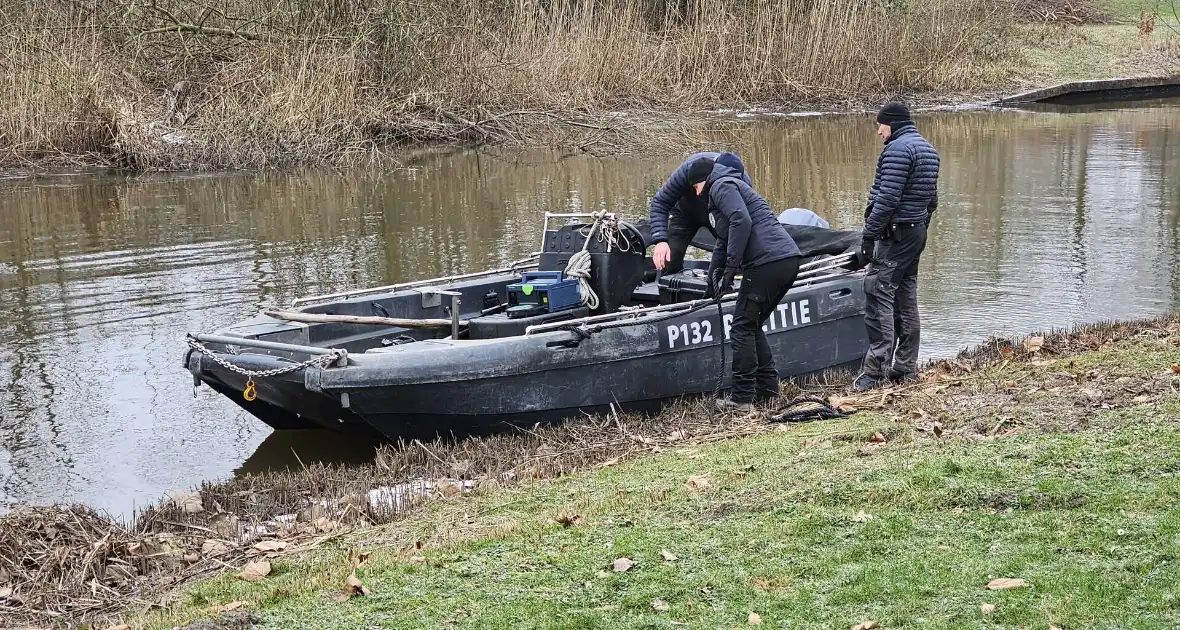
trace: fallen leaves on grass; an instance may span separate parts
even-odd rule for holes
[[[670,606],[669,603],[661,599],[653,599],[651,605],[654,610],[662,612],[666,612],[670,610]]]
[[[663,549],[660,554],[664,561],[669,562],[673,562],[678,559],[676,555],[665,549]]]
[[[880,624],[878,622],[869,620],[861,622],[851,627],[851,630],[870,630],[880,628]]]
[[[371,552],[360,552],[352,549],[349,554],[349,564],[354,569],[364,565],[371,556]]]
[[[368,596],[371,592],[357,576],[355,570],[347,578],[344,589],[333,598],[338,603],[343,603],[356,596]]]
[[[1026,587],[1030,585],[1025,580],[1017,578],[997,578],[992,580],[988,583],[987,588],[991,590],[1007,590]]]
[[[284,541],[272,540],[257,542],[253,547],[254,550],[261,552],[275,552],[284,550],[288,545],[288,543]]]
[[[864,523],[872,520],[873,516],[867,513],[860,509],[857,514],[853,516],[852,521],[859,523]]]
[[[631,559],[624,557],[615,560],[612,564],[613,571],[617,573],[625,572],[631,569],[635,563]]]
[[[577,514],[562,512],[555,519],[555,521],[564,527],[568,528],[569,527],[582,524],[584,521],[583,517]]]
[[[206,539],[202,545],[200,553],[204,556],[215,556],[224,554],[229,552],[231,547],[230,543],[226,541],[214,539]]]
[[[272,568],[270,562],[266,560],[248,562],[237,575],[238,578],[247,581],[260,581],[270,574]]]
[[[238,601],[234,601],[224,605],[218,606],[213,610],[217,614],[233,611],[248,605],[248,602],[239,600]]]
[[[688,486],[691,490],[698,491],[708,490],[711,486],[711,483],[707,475],[693,475],[688,478]]]
[[[762,621],[761,616],[754,612],[750,612],[748,616],[748,625],[761,625]]]
[[[830,406],[837,411],[844,413],[851,413],[857,411],[855,404],[858,402],[856,397],[845,397],[832,395],[828,400],[829,406]]]
[[[885,443],[889,440],[880,432],[876,432],[871,436],[870,441],[873,443]]]
[[[106,630],[131,630],[131,626],[127,624],[121,624],[109,626]]]
[[[988,603],[983,603],[980,607],[980,612],[984,615],[988,615],[992,613],[996,610],[996,606],[992,604]]]
[[[1045,340],[1043,336],[1033,336],[1025,340],[1024,345],[1025,349],[1031,354],[1034,354],[1038,352],[1043,348]]]
[[[1180,364],[1173,364],[1171,367],[1171,371],[1176,374],[1180,374]]]

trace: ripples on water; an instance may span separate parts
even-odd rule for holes
[[[274,433],[204,387],[194,397],[190,378],[180,365],[185,331],[208,330],[302,295],[475,270],[503,264],[537,249],[542,212],[608,208],[636,218],[646,215],[646,200],[680,159],[594,158],[531,154],[508,157],[466,153],[424,157],[408,173],[318,173],[136,177],[72,173],[45,177],[0,176],[0,435],[0,508],[15,502],[86,502],[124,515],[168,490],[247,470],[293,465],[296,459],[364,460],[373,445]],[[1093,109],[1070,112],[955,112],[919,117],[919,126],[943,154],[940,209],[921,272],[924,358],[945,356],[986,338],[1098,320],[1164,313],[1180,304],[1180,178],[1180,103],[1154,100],[1128,109]],[[739,146],[757,186],[777,208],[811,207],[838,226],[857,226],[879,146],[868,117],[778,118],[758,124]]]

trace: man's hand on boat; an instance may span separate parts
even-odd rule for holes
[[[656,244],[653,254],[653,264],[657,270],[663,271],[670,259],[671,255],[670,247],[667,242],[661,242]]]

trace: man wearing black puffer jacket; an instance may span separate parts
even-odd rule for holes
[[[937,184],[940,162],[938,152],[918,132],[907,108],[901,103],[889,102],[877,113],[878,134],[885,142],[878,164],[866,211],[860,262],[869,266],[865,281],[867,327],[870,346],[865,356],[862,374],[854,381],[853,390],[864,391],[890,382],[902,382],[915,379],[920,335],[920,324],[917,301],[917,275],[921,256],[926,244],[928,226],[938,204]]]
[[[732,366],[732,385],[730,397],[716,400],[719,409],[747,411],[755,399],[777,398],[779,394],[779,377],[769,345],[762,327],[791,287],[798,274],[801,252],[764,198],[756,192],[737,169],[730,166],[737,157],[723,152],[715,160],[704,157],[691,162],[685,176],[695,193],[707,201],[709,229],[717,239],[708,271],[713,294],[720,297],[730,290],[737,273],[743,273],[730,332],[733,353]]]

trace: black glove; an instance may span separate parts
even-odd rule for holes
[[[867,266],[872,260],[875,248],[875,242],[871,239],[866,238],[862,240],[862,244],[857,257],[858,264],[862,267]]]

